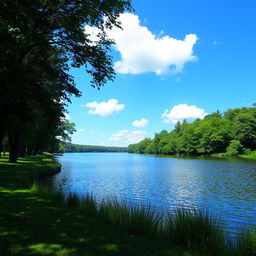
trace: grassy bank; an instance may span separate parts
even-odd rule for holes
[[[256,151],[252,151],[250,152],[246,153],[248,154],[243,154],[239,156],[240,158],[252,160],[256,160]]]
[[[34,179],[58,171],[60,166],[48,154],[35,157],[22,159],[16,164],[10,164],[5,160],[0,160],[0,255],[84,255],[88,256],[99,255],[170,255],[181,255],[185,256],[194,255],[256,255],[256,237],[255,232],[246,232],[238,238],[237,249],[224,242],[225,237],[218,225],[207,212],[179,209],[174,213],[170,214],[167,221],[163,222],[163,217],[152,210],[141,207],[131,206],[111,200],[106,200],[97,204],[92,195],[81,199],[74,195],[70,195],[66,199],[61,193],[52,193],[35,184]]]
[[[48,175],[59,170],[60,165],[53,160],[49,155],[36,156],[36,157],[20,159],[17,164],[8,163],[7,159],[0,159],[0,256],[19,255],[45,255],[78,256],[112,255],[177,255],[198,255],[195,253],[193,254],[184,249],[178,248],[149,236],[148,237],[134,234],[114,225],[103,218],[95,215],[95,212],[89,210],[88,202],[81,207],[77,205],[76,201],[71,198],[65,203],[62,195],[49,193],[43,189],[38,189],[33,183],[34,179],[44,175]]]
[[[252,160],[256,160],[256,151],[251,151],[235,156],[230,156],[225,153],[219,153],[211,154],[210,156],[214,158],[232,159],[241,159]]]

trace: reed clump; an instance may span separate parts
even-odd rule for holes
[[[169,214],[165,223],[162,230],[163,236],[175,244],[189,248],[199,249],[203,251],[210,252],[219,255],[223,254],[226,250],[225,239],[224,233],[222,228],[220,228],[219,221],[215,217],[210,215],[207,211],[202,210],[193,208],[193,209],[178,208],[173,211],[175,212]]]
[[[236,250],[239,256],[240,255],[246,255],[244,256],[256,255],[256,230],[254,229],[244,229],[242,233],[238,235],[237,242],[237,246]]]
[[[225,235],[223,228],[220,224],[221,220],[204,210],[193,208],[194,209],[177,208],[172,211],[162,214],[156,211],[151,206],[133,205],[121,202],[116,199],[105,199],[98,202],[92,194],[88,194],[84,197],[79,197],[76,193],[71,193],[66,197],[61,193],[52,193],[33,184],[33,190],[45,196],[46,194],[56,201],[64,207],[71,207],[77,210],[81,214],[85,216],[95,216],[111,224],[127,231],[135,235],[151,236],[171,244],[190,249],[204,255],[233,256],[256,256],[256,230],[245,230],[236,236],[235,242]]]
[[[130,232],[135,234],[146,235],[157,235],[159,232],[162,220],[162,215],[153,211],[152,211],[150,207],[137,206],[133,205],[129,205],[126,203],[121,203],[115,199],[113,200],[107,199],[102,201],[99,205],[99,215],[108,221],[117,226],[121,227]]]

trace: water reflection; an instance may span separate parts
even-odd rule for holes
[[[221,215],[228,224],[228,229],[233,229],[242,223],[251,223],[256,224],[256,167],[255,162],[191,159],[164,158],[141,155],[122,153],[72,153],[57,157],[62,165],[62,172],[51,178],[45,180],[54,190],[61,190],[66,193],[73,192],[83,195],[87,193],[91,193],[98,198],[114,196],[121,200],[137,204],[152,205],[159,210],[169,209],[178,205],[189,207],[207,207],[210,211],[217,215]]]

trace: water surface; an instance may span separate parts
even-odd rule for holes
[[[61,190],[65,193],[75,192],[82,196],[87,193],[91,193],[98,199],[106,197],[114,196],[123,201],[130,202],[136,204],[151,205],[161,212],[176,206],[191,207],[205,207],[211,212],[222,217],[224,221],[228,224],[227,229],[236,229],[243,224],[256,224],[256,162],[195,159],[167,158],[125,153],[66,153],[62,156],[58,156],[58,160],[62,165],[62,171],[58,174],[46,180],[54,190]]]

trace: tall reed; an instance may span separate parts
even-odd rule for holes
[[[153,211],[150,207],[137,206],[133,205],[129,205],[126,203],[120,203],[117,199],[112,200],[106,199],[100,203],[99,208],[99,215],[109,221],[113,224],[120,227],[124,228],[126,230],[135,234],[148,235],[158,234],[162,219],[162,215]]]
[[[237,255],[246,256],[252,256],[256,255],[256,230],[254,229],[244,229],[243,232],[238,235],[237,241],[237,245],[236,252],[237,250]]]
[[[85,216],[91,215],[104,220],[133,234],[154,236],[156,238],[169,243],[206,253],[205,255],[230,256],[256,256],[256,230],[245,230],[239,234],[234,242],[224,234],[223,228],[220,224],[220,219],[210,214],[207,211],[193,208],[194,209],[177,208],[164,215],[156,211],[152,207],[138,206],[120,202],[116,199],[105,199],[98,202],[93,195],[88,194],[84,197],[79,197],[76,193],[71,193],[66,197],[60,192],[55,193],[47,190],[43,187],[33,183],[32,190],[35,192],[55,200],[64,207],[71,207],[77,210]]]
[[[170,213],[164,226],[163,225],[162,236],[168,239],[173,243],[181,246],[190,248],[199,249],[205,251],[209,251],[217,255],[223,254],[226,249],[224,232],[222,228],[220,228],[219,221],[213,216],[212,216],[206,211],[194,208],[190,209],[180,208],[175,208],[174,213]]]

